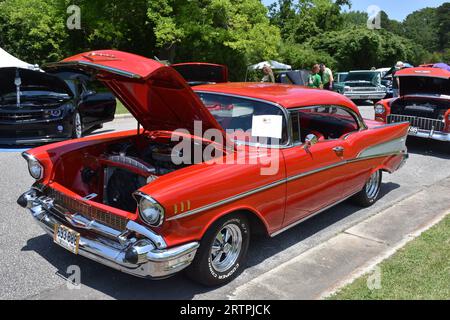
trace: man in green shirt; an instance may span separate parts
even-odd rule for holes
[[[318,64],[315,64],[312,69],[312,72],[310,76],[309,77],[308,86],[312,88],[322,88],[322,80],[320,75],[319,74],[320,68]]]
[[[333,86],[334,79],[333,76],[331,69],[327,68],[324,64],[321,64],[320,67],[320,71],[322,79],[323,87],[324,89],[328,90],[332,90]]]

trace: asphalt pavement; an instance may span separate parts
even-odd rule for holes
[[[347,201],[316,216],[274,238],[254,238],[250,245],[247,268],[238,278],[229,284],[219,288],[205,288],[190,281],[182,273],[166,280],[155,281],[145,280],[126,275],[79,256],[75,256],[55,244],[34,222],[30,215],[16,204],[17,197],[29,188],[33,181],[29,175],[25,161],[20,156],[21,149],[5,149],[0,152],[1,191],[0,204],[2,210],[0,216],[0,269],[0,299],[178,299],[220,299],[235,298],[237,293],[253,294],[247,283],[257,284],[265,279],[270,272],[279,266],[288,264],[308,252],[347,230],[385,211],[400,202],[405,201],[424,190],[440,183],[450,176],[450,146],[443,143],[410,138],[407,142],[411,158],[401,170],[393,174],[384,176],[380,200],[370,208],[362,209]],[[124,118],[105,125],[97,134],[120,130],[136,128],[136,122],[129,118]],[[68,268],[74,265],[81,269],[81,288],[72,290],[67,288]],[[364,106],[360,108],[364,117],[373,118],[373,107]],[[306,287],[298,286],[298,297],[308,297]],[[438,208],[439,197],[435,196],[434,201],[428,203],[429,209]],[[271,298],[277,299],[276,290],[284,291],[281,287],[273,290]],[[260,292],[260,287],[256,284],[254,293]],[[296,274],[288,273],[285,275],[296,278]]]

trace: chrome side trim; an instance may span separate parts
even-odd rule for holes
[[[403,155],[407,153],[403,151],[397,151],[389,153],[383,153],[367,156],[362,157],[360,156],[351,160],[341,161],[332,165],[327,166],[282,179],[274,182],[234,196],[213,203],[199,208],[188,211],[182,214],[176,215],[165,220],[170,221],[177,220],[183,218],[205,211],[218,207],[243,198],[268,189],[278,186],[285,183],[289,182],[333,168],[350,163],[383,157]]]
[[[400,137],[402,138],[395,139],[384,143],[369,147],[363,150],[358,154],[356,158],[360,158],[371,157],[378,155],[380,155],[398,152],[405,152],[406,150],[406,137]]]
[[[271,234],[270,233],[270,237],[274,237],[305,221],[329,209],[340,203],[344,202],[345,201],[353,196],[359,192],[356,192],[346,197],[319,210],[297,221],[296,221],[289,225]]]
[[[199,208],[188,211],[182,214],[176,215],[165,220],[170,221],[180,219],[186,217],[208,210],[212,209],[231,202],[238,200],[256,193],[278,186],[285,183],[287,179],[282,179],[272,183],[256,188],[250,191],[245,192],[216,202]]]
[[[331,165],[327,166],[312,170],[296,175],[288,177],[286,180],[286,182],[288,182],[317,173],[330,169],[344,165],[348,163],[348,161],[341,161]]]
[[[371,130],[376,129],[380,129],[382,128],[394,126],[402,124],[406,124],[410,125],[411,124],[407,121],[403,121],[403,122],[390,123],[370,128]]]

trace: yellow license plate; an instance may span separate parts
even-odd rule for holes
[[[60,225],[56,224],[54,230],[54,242],[71,252],[75,254],[78,254],[80,235],[79,233],[63,225]]]

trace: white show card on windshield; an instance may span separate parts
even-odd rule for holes
[[[283,119],[281,115],[262,115],[260,116],[253,116],[252,123],[252,137],[264,137],[282,139],[282,121]]]

